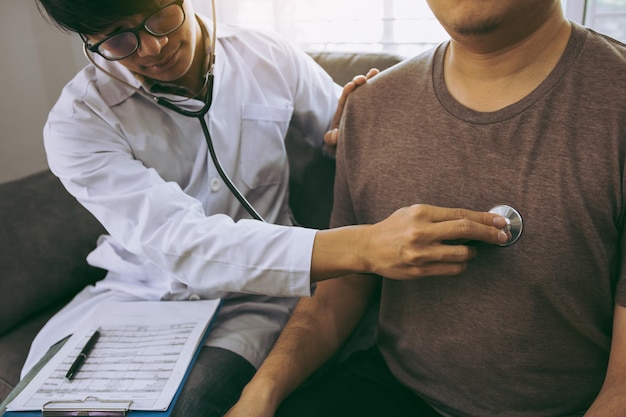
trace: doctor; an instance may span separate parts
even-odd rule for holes
[[[104,300],[180,300],[222,297],[223,307],[177,403],[174,415],[221,416],[234,402],[274,342],[292,310],[297,296],[310,296],[312,282],[354,272],[378,273],[404,279],[437,273],[458,274],[475,255],[474,247],[440,245],[440,239],[472,239],[495,243],[507,241],[503,219],[497,215],[452,209],[422,210],[409,206],[377,224],[319,231],[292,226],[288,197],[288,164],[283,142],[291,118],[310,129],[307,139],[322,146],[322,138],[330,126],[341,90],[309,56],[272,35],[228,26],[212,27],[212,22],[195,14],[190,0],[109,0],[105,6],[92,0],[39,0],[40,7],[57,26],[81,35],[91,62],[66,85],[44,128],[44,140],[50,168],[60,179],[68,191],[102,223],[109,234],[101,237],[87,261],[108,271],[105,279],[85,289],[44,327],[33,343],[23,374],[27,372],[51,345],[74,331],[78,319]],[[198,109],[210,98],[213,103],[204,118],[223,167],[235,185],[266,222],[253,220],[227,186],[209,155],[207,142],[199,121],[160,105],[155,96],[184,109]]]

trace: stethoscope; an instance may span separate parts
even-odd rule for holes
[[[523,230],[523,220],[521,214],[514,208],[508,205],[498,205],[489,210],[490,213],[498,214],[504,218],[507,224],[503,229],[506,232],[510,232],[510,238],[506,241],[498,246],[510,246],[518,240],[522,234]]]
[[[216,43],[216,20],[214,17],[213,22],[213,30],[209,54],[209,59],[207,71],[205,78],[206,94],[203,106],[197,110],[188,110],[177,105],[172,101],[158,96],[140,88],[138,88],[117,76],[96,63],[94,59],[89,52],[85,43],[83,46],[83,52],[87,58],[94,66],[108,75],[158,104],[175,112],[183,116],[193,118],[197,118],[201,125],[204,137],[207,144],[212,161],[221,178],[231,192],[252,218],[261,221],[265,221],[238,189],[224,170],[222,165],[217,156],[213,143],[211,135],[206,122],[205,117],[211,107],[213,98],[214,70],[215,55],[214,51]],[[204,33],[207,33],[201,21],[199,22]],[[215,5],[212,1],[213,13],[215,17]]]

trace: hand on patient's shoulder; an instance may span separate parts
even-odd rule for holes
[[[338,105],[331,124],[331,128],[324,134],[324,152],[333,158],[336,152],[336,148],[339,138],[339,132],[338,128],[348,96],[359,86],[362,85],[375,76],[380,72],[377,68],[371,68],[366,75],[357,75],[352,80],[345,84],[338,102]]]

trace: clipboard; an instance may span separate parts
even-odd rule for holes
[[[82,407],[62,413],[58,413],[63,403],[69,403],[69,401],[51,401],[46,404],[56,403],[51,408],[57,407],[57,410],[49,409],[47,412],[44,408],[40,411],[5,411],[2,417],[44,417],[61,416],[102,417],[119,417],[123,416],[134,417],[169,417],[171,414],[188,376],[210,330],[210,325],[203,338],[202,343],[197,350],[175,395],[170,405],[166,411],[153,411],[131,410],[132,402],[128,401],[116,401],[117,404],[105,404],[108,402],[96,398],[102,405],[104,402],[104,408],[99,410],[91,409],[81,410]],[[77,405],[82,402],[78,400],[73,403]],[[52,411],[57,411],[53,415]],[[109,409],[107,405],[112,407]]]
[[[104,400],[91,396],[78,400],[48,401],[41,410],[17,411],[4,411],[1,417],[59,417],[63,416],[98,417],[169,417],[172,413],[182,389],[205,342],[221,307],[221,301],[219,301],[204,333],[201,338],[197,348],[194,352],[182,379],[167,409],[163,411],[132,410],[132,401],[126,400]],[[44,356],[41,361],[44,364],[38,364],[37,371],[57,353],[67,341],[69,337],[56,346],[53,354]],[[27,384],[15,388],[23,389]],[[192,303],[195,301],[183,301]]]

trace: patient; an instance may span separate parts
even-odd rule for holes
[[[559,0],[496,0],[478,1],[428,0],[431,9],[451,37],[449,41],[376,77],[349,98],[340,131],[332,226],[373,223],[411,202],[483,210],[505,202],[520,211],[525,225],[517,243],[506,247],[478,244],[478,256],[457,277],[447,274],[405,281],[373,276],[353,275],[319,283],[314,297],[302,299],[272,351],[228,416],[271,416],[284,398],[276,417],[336,416],[561,417],[626,417],[626,61],[626,47],[619,42],[566,20]],[[292,391],[334,354],[350,334],[380,285],[381,291],[376,344]],[[424,217],[436,215],[437,209],[424,205],[419,208]]]

